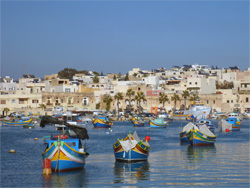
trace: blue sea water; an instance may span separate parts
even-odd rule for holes
[[[249,142],[250,120],[243,120],[241,130],[234,132],[218,132],[218,128],[214,131],[218,136],[214,146],[204,147],[192,147],[187,144],[180,144],[179,133],[181,129],[188,122],[182,121],[173,121],[167,128],[159,129],[150,129],[148,124],[143,127],[134,128],[130,122],[115,122],[111,130],[107,129],[94,129],[92,124],[87,125],[88,133],[90,138],[86,142],[87,150],[90,155],[86,160],[86,164],[83,170],[61,173],[53,173],[49,176],[42,175],[43,167],[42,154],[45,150],[45,146],[43,142],[43,136],[47,136],[52,134],[59,134],[52,125],[44,128],[36,127],[33,129],[24,129],[21,127],[0,127],[1,135],[1,187],[109,187],[250,187],[249,152]],[[147,162],[131,163],[123,163],[115,162],[112,145],[116,142],[117,138],[125,138],[129,131],[132,133],[136,130],[140,138],[144,140],[144,136],[151,136],[150,144],[151,146],[150,155]],[[16,153],[9,153],[10,148],[16,150]],[[214,121],[217,127],[218,121]]]

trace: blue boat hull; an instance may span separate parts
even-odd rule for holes
[[[99,123],[95,123],[94,126],[96,128],[110,128],[112,126],[110,125]]]
[[[57,161],[51,161],[51,169],[54,171],[56,168],[56,164],[57,166],[57,170],[60,172],[70,171],[75,170],[82,169],[84,167],[85,163],[78,163],[73,161],[63,160],[59,160],[57,165]]]
[[[148,155],[144,154],[141,154],[133,150],[127,152],[123,151],[114,153],[115,157],[116,160],[119,161],[125,161],[129,162],[136,161],[146,161],[148,159]]]
[[[181,132],[180,135],[180,141],[183,142],[189,142],[188,138],[187,137],[187,133],[185,132]]]

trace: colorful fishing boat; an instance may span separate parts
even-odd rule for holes
[[[113,122],[107,117],[102,116],[104,117],[100,117],[94,118],[93,117],[92,122],[95,128],[110,128],[113,124]]]
[[[151,128],[165,128],[169,125],[168,122],[169,121],[167,121],[163,118],[157,118],[153,120],[151,120],[150,119],[149,124]]]
[[[237,118],[229,118],[227,119],[223,120],[225,119],[220,120],[219,124],[218,122],[218,127],[220,131],[239,131],[241,127],[241,123],[239,119]]]
[[[25,120],[21,119],[15,119],[8,121],[2,121],[2,126],[19,126],[28,125],[33,123],[33,119],[31,118]]]
[[[46,150],[45,151],[42,155],[43,159],[44,160],[48,159],[51,160],[51,170],[57,172],[61,172],[74,170],[81,169],[84,167],[85,163],[85,159],[88,155],[84,150],[80,139],[72,138],[62,140],[59,138],[55,138],[55,140],[53,139],[46,140],[47,146]]]
[[[68,123],[48,116],[44,116],[41,121],[40,126],[45,128],[45,124],[51,123],[52,124],[63,124],[67,127],[72,130],[76,133],[76,137],[69,137],[66,135],[59,135],[45,139],[44,142],[47,146],[47,147],[44,153],[42,153],[44,164],[46,164],[46,161],[50,161],[50,163],[49,167],[50,167],[52,171],[59,172],[69,171],[74,170],[81,169],[84,167],[85,163],[85,159],[88,155],[88,154],[84,149],[83,144],[82,146],[81,140],[88,139],[87,129],[76,125],[72,125]]]
[[[182,130],[179,134],[180,134],[180,141],[183,142],[190,142],[187,136],[187,134],[190,130],[191,129],[193,128],[194,124],[191,122],[188,123],[188,124],[184,126]]]
[[[187,137],[190,142],[191,145],[196,146],[201,146],[214,145],[215,141],[216,141],[217,135],[216,135],[210,131],[206,124],[201,125],[200,127],[196,125],[192,124],[194,125],[188,129],[190,130],[187,130]]]
[[[132,124],[133,122],[134,127],[143,127],[145,123],[142,118],[138,116],[135,116],[131,118]]]
[[[123,140],[124,139],[120,140],[118,139],[116,143],[113,146],[115,158],[118,161],[131,162],[142,161],[146,161],[148,158],[149,154],[150,146],[148,142],[150,139],[149,135],[145,137],[145,141],[140,140],[136,132],[134,132],[134,134],[129,133],[127,137]]]
[[[204,124],[206,124],[209,130],[213,133],[215,132],[215,126],[210,119],[200,119],[196,124],[196,126],[200,127],[201,126]]]

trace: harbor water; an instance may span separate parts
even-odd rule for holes
[[[43,142],[43,137],[53,134],[58,134],[54,126],[47,126],[44,128],[36,127],[33,129],[25,129],[21,127],[1,127],[1,180],[0,187],[108,187],[213,187],[250,187],[249,172],[250,174],[249,143],[250,120],[243,120],[240,131],[230,132],[218,132],[218,121],[212,121],[216,126],[215,132],[218,136],[214,146],[192,147],[187,144],[180,144],[179,133],[182,127],[186,125],[187,121],[174,121],[166,128],[150,128],[147,122],[144,127],[133,127],[131,122],[115,122],[111,129],[94,129],[92,124],[87,125],[89,140],[83,141],[83,145],[86,145],[87,151],[90,155],[86,159],[85,169],[71,172],[57,173],[47,176],[43,175],[43,165],[42,154],[45,150],[45,146]],[[150,154],[147,162],[129,163],[116,162],[114,157],[113,146],[117,139],[125,138],[129,132],[133,133],[135,130],[142,141],[146,136],[150,136]],[[17,153],[9,153],[10,149],[14,149]]]

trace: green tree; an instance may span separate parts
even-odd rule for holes
[[[93,83],[99,83],[99,79],[97,75],[96,74],[93,78]]]
[[[72,79],[75,74],[79,72],[75,69],[71,68],[63,68],[65,69],[59,72],[58,73],[58,77],[62,79]]]
[[[124,98],[122,93],[120,92],[118,92],[114,97],[116,101],[117,99],[117,107],[118,111],[117,109],[117,116],[119,113],[119,101],[122,100],[124,99],[122,98]]]
[[[128,73],[127,73],[124,79],[126,81],[130,80],[129,79]]]
[[[162,92],[160,93],[159,102],[163,104],[163,109],[165,105],[165,102],[169,101],[168,96],[164,93]]]
[[[179,94],[178,96],[175,92],[174,94],[171,98],[172,101],[174,101],[174,108],[176,111],[176,105],[177,101],[181,101],[180,100]]]
[[[133,89],[128,89],[126,93],[126,96],[130,97],[129,98],[129,110],[130,112],[132,108],[131,103],[131,97],[135,95],[135,91],[131,90]]]
[[[6,107],[7,108],[5,108],[2,110],[6,113],[6,117],[7,115],[10,110],[10,109]]]
[[[43,109],[43,110],[47,108],[48,107],[44,104],[39,104],[39,107]]]
[[[188,90],[184,90],[186,91],[183,91],[182,96],[184,99],[184,103],[186,109],[186,100],[190,95]]]
[[[137,93],[135,97],[135,101],[136,99],[138,106],[138,110],[140,114],[141,110],[142,112],[141,101],[143,101],[145,100],[145,96],[143,92],[137,92]]]
[[[97,76],[99,76],[99,73],[95,71],[93,71],[93,74]]]
[[[80,70],[82,71],[77,71],[78,74],[88,74],[90,72],[86,70]]]
[[[103,97],[103,101],[106,105],[106,110],[109,111],[110,109],[110,105],[113,100],[111,96],[109,94],[105,94]]]
[[[197,102],[199,99],[199,98],[198,94],[194,93],[190,98],[190,102],[191,100],[194,104],[196,100]]]
[[[113,80],[116,80],[117,78],[115,74],[113,77]]]
[[[96,109],[100,109],[100,102],[96,104]]]
[[[122,75],[120,71],[118,74],[118,78],[121,78]]]

